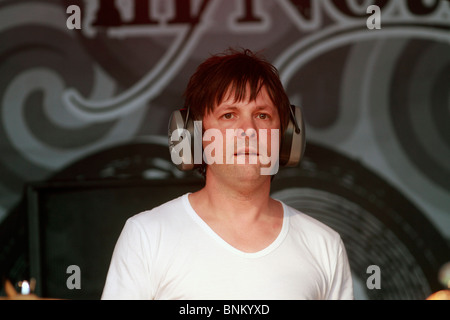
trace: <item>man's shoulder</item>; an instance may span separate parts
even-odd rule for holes
[[[150,223],[162,223],[166,221],[170,222],[170,221],[179,219],[181,214],[184,209],[185,211],[184,198],[188,195],[186,194],[161,204],[155,207],[138,213],[134,215],[128,219],[130,222],[142,225],[146,225]]]
[[[284,204],[285,207],[289,216],[291,226],[295,232],[299,232],[307,235],[311,235],[315,237],[321,237],[327,240],[335,242],[336,241],[340,241],[340,237],[339,233],[323,222],[300,210]]]

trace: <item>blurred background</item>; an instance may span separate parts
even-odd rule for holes
[[[307,127],[306,157],[298,167],[280,170],[273,182],[272,196],[326,223],[340,233],[345,243],[353,274],[356,299],[423,299],[446,286],[439,278],[439,270],[450,258],[450,1],[358,0],[1,0],[0,5],[0,269],[2,278],[15,282],[32,278],[36,280],[35,292],[41,296],[74,299],[99,299],[113,248],[125,220],[132,215],[202,186],[202,179],[195,173],[178,171],[170,160],[167,145],[167,124],[171,112],[183,106],[182,94],[190,76],[204,59],[229,47],[240,47],[263,53],[278,69],[292,103],[302,107]],[[78,265],[81,271],[81,289],[69,289],[66,284],[69,265]],[[367,285],[370,265],[380,266],[381,289],[370,289]],[[377,5],[381,14],[367,10],[370,5]]]

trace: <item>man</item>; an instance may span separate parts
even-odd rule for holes
[[[223,134],[223,148],[217,148],[204,157],[205,186],[198,192],[186,194],[151,210],[138,214],[128,220],[116,245],[102,296],[105,299],[353,299],[351,274],[344,246],[338,234],[320,222],[270,197],[271,175],[263,174],[261,170],[275,163],[273,150],[278,150],[280,140],[270,138],[282,136],[289,121],[290,105],[275,68],[265,60],[248,50],[213,56],[200,65],[190,80],[185,93],[185,105],[189,108],[193,118],[202,121],[203,131],[214,130]],[[249,143],[253,138],[267,151],[267,156]],[[204,151],[215,141],[203,139]],[[227,139],[227,130],[233,130],[234,135]]]

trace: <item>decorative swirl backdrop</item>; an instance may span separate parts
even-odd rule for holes
[[[358,298],[424,298],[439,287],[434,276],[440,264],[450,260],[448,241],[450,237],[450,7],[450,1],[277,0],[85,0],[2,0],[0,7],[0,223],[8,218],[21,201],[25,185],[53,177],[76,163],[83,164],[88,173],[92,155],[123,145],[151,137],[152,144],[164,145],[169,114],[181,106],[183,92],[189,77],[202,60],[229,47],[243,47],[262,52],[277,66],[292,103],[303,107],[307,128],[307,158],[297,171],[282,171],[276,181],[275,195],[323,220],[341,232],[349,250]],[[377,292],[365,290],[366,267],[378,261],[384,272],[387,289]],[[381,29],[369,30],[366,23],[371,14],[365,10],[373,3],[381,8]],[[81,29],[67,29],[66,22],[70,15],[66,10],[71,4],[81,8]],[[402,285],[389,289],[388,282],[410,282],[411,286],[402,292]],[[171,171],[166,160],[150,164]],[[371,250],[380,260],[360,257]],[[325,163],[321,157],[330,157],[340,163]],[[146,178],[161,179],[166,175],[150,174]],[[340,218],[353,228],[345,228],[339,223]],[[429,252],[428,258],[420,256],[419,250]],[[414,270],[415,276],[407,277],[408,270]],[[6,249],[0,259],[8,259]],[[374,199],[383,203],[372,206]],[[343,191],[349,185],[352,192]]]

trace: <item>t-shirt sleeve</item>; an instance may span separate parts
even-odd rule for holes
[[[148,241],[145,241],[145,233],[139,225],[129,219],[126,223],[120,235],[115,247],[112,257],[107,276],[101,299],[106,300],[115,300],[124,299],[128,300],[141,299],[152,299],[152,295],[150,273],[151,266],[149,264],[151,260],[147,258],[151,251],[148,245]]]
[[[354,300],[353,285],[351,271],[348,259],[344,245],[341,239],[340,240],[334,273],[331,279],[330,289],[328,295],[327,299],[332,300]]]

